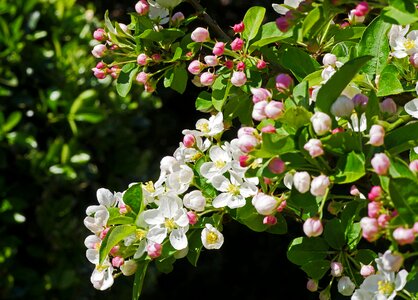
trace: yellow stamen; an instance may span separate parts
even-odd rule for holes
[[[192,156],[191,159],[192,161],[196,161],[197,160],[201,157],[202,157],[203,154],[200,152],[198,152]]]
[[[392,294],[394,290],[394,286],[393,283],[383,280],[378,282],[378,289],[379,293],[383,295],[388,296]]]
[[[408,39],[404,42],[404,46],[406,50],[410,50],[414,48],[415,46],[415,42],[412,40]]]
[[[197,128],[199,130],[205,133],[208,133],[210,131],[209,128],[209,123],[202,123],[198,125]]]
[[[169,230],[171,230],[175,228],[176,226],[176,225],[173,219],[169,219],[167,217],[164,223],[165,227]]]
[[[226,164],[224,161],[219,160],[214,162],[216,168],[219,169],[223,168]]]
[[[229,184],[228,188],[227,189],[228,192],[234,195],[239,195],[239,188],[236,186],[232,184]]]
[[[151,193],[154,193],[155,191],[155,189],[152,181],[148,181],[149,182],[146,182],[144,187],[146,188],[144,189]]]
[[[218,236],[217,234],[213,232],[209,232],[206,237],[206,240],[208,244],[215,244],[218,240]]]
[[[144,237],[145,239],[146,233],[144,230],[139,229],[137,229],[135,233],[136,239],[138,240],[142,240]]]

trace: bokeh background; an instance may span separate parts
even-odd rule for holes
[[[126,98],[119,97],[110,81],[99,82],[90,72],[96,62],[91,54],[93,30],[102,26],[103,15],[108,9],[112,20],[124,23],[129,22],[128,13],[133,11],[135,0],[102,1],[95,0],[0,0],[0,259],[0,299],[131,299],[133,277],[119,277],[112,288],[106,291],[96,291],[89,282],[93,267],[85,257],[84,239],[90,233],[83,225],[86,207],[96,203],[96,189],[105,187],[113,191],[124,191],[131,182],[155,180],[158,176],[160,158],[172,154],[182,137],[181,129],[193,128],[198,118],[205,116],[195,110],[194,101],[199,91],[190,83],[184,95],[159,87],[155,95],[147,96],[136,86]],[[216,299],[226,297],[232,299],[317,299],[317,295],[306,291],[306,275],[286,259],[286,249],[291,239],[300,234],[300,224],[288,224],[293,235],[280,236],[254,232],[232,221],[224,225],[225,243],[220,250],[202,252],[196,269],[185,259],[176,261],[172,273],[162,274],[150,265],[141,299]],[[253,5],[262,5],[268,9],[267,18],[271,21],[277,17],[269,1],[201,0],[202,4],[225,31],[242,20],[246,10]],[[186,2],[177,8],[189,13],[191,8]]]

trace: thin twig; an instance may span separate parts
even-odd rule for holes
[[[231,37],[224,32],[217,23],[211,16],[206,13],[205,8],[203,8],[197,0],[186,0],[187,2],[193,6],[197,13],[200,18],[204,20],[215,33],[217,36],[227,41],[232,41]]]

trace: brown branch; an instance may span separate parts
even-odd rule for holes
[[[196,11],[198,16],[206,22],[212,30],[218,37],[223,39],[226,41],[232,41],[231,37],[224,32],[217,23],[211,16],[206,13],[205,8],[203,8],[197,0],[186,0],[187,2],[193,6]]]

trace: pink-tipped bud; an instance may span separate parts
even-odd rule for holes
[[[315,196],[324,196],[330,184],[330,181],[328,176],[324,175],[320,175],[318,176],[313,178],[312,182],[311,180],[311,185],[310,190],[311,194]]]
[[[284,106],[282,102],[273,100],[269,102],[268,103],[264,110],[264,112],[267,117],[272,119],[275,120],[282,116],[284,112]]]
[[[217,56],[213,55],[208,55],[204,57],[204,60],[207,65],[207,66],[214,67],[212,66],[217,66],[219,63]]]
[[[367,15],[367,14],[369,10],[369,6],[367,2],[366,1],[362,1],[356,6],[354,14],[359,17],[363,17],[363,16]]]
[[[366,239],[367,241],[371,242],[377,240],[379,235],[379,226],[377,220],[374,218],[367,217],[363,217],[360,221],[360,226],[362,230],[362,237]]]
[[[97,79],[104,79],[107,75],[107,70],[105,69],[100,69],[96,67],[97,68],[92,68],[93,74]]]
[[[289,30],[290,24],[288,20],[285,16],[280,16],[282,17],[277,18],[275,22],[278,29],[282,32],[287,32]]]
[[[287,205],[287,201],[286,200],[282,200],[276,210],[277,212],[281,212],[285,209]]]
[[[209,31],[206,29],[201,27],[197,27],[192,33],[191,35],[191,39],[195,42],[205,42],[210,40],[210,38]]]
[[[284,161],[279,158],[275,157],[270,161],[268,165],[268,169],[274,174],[280,174],[284,172],[286,168],[286,165]]]
[[[224,54],[225,47],[225,43],[223,42],[216,42],[213,49],[212,53],[217,56],[220,56]]]
[[[341,277],[343,273],[343,265],[339,262],[337,262],[333,261],[332,263],[331,261],[330,267],[331,271],[331,275],[334,277]]]
[[[107,39],[107,35],[104,29],[103,28],[100,28],[96,29],[93,33],[93,38],[100,42],[103,41]]]
[[[385,133],[385,129],[380,125],[374,124],[370,129],[369,133],[370,137],[369,143],[374,146],[379,146],[383,145],[384,141]]]
[[[323,58],[322,61],[324,66],[335,66],[337,62],[337,56],[331,53],[326,53]]]
[[[105,69],[107,66],[107,64],[102,61],[101,61],[97,63],[96,66],[97,69]]]
[[[239,138],[246,135],[256,135],[258,132],[256,128],[247,126],[244,126],[239,128],[237,134],[238,138]]]
[[[176,25],[180,24],[185,18],[184,14],[181,12],[177,12],[175,13],[174,13],[171,19],[171,22]]]
[[[231,60],[226,60],[224,64],[224,65],[226,68],[231,70],[232,68],[233,70],[234,64],[235,63]]]
[[[145,66],[147,64],[148,56],[144,53],[142,53],[138,55],[137,58],[137,63],[142,66]]]
[[[241,167],[245,167],[249,166],[250,162],[249,156],[247,155],[242,155],[240,156],[239,157],[239,163]]]
[[[241,61],[237,63],[236,68],[238,71],[243,71],[245,68],[246,67],[244,62]]]
[[[267,106],[268,102],[266,101],[261,101],[254,104],[252,112],[252,118],[257,121],[260,121],[266,118],[267,117],[265,113],[265,107]]]
[[[371,218],[377,218],[379,216],[381,208],[381,202],[372,201],[368,203],[368,216]]]
[[[375,274],[375,270],[373,266],[371,265],[362,265],[360,271],[360,275],[364,277],[365,278],[371,275]]]
[[[253,96],[252,99],[253,103],[257,103],[257,102],[270,100],[272,97],[272,95],[269,90],[268,90],[264,88],[256,88],[250,87],[250,90]]]
[[[235,86],[239,87],[243,85],[247,82],[247,78],[244,72],[240,71],[234,71],[231,78],[231,83]]]
[[[105,228],[103,231],[100,232],[99,237],[99,238],[103,240],[106,236],[108,232],[110,229],[110,227]]]
[[[384,228],[386,228],[389,224],[389,220],[390,222],[391,218],[388,214],[380,214],[377,219],[377,220],[379,227]]]
[[[321,112],[315,112],[313,116],[310,119],[311,122],[314,130],[317,135],[323,135],[330,132],[332,124],[332,120],[328,114]]]
[[[318,139],[311,139],[304,145],[304,149],[309,152],[309,155],[313,158],[323,155],[324,153],[322,142]]]
[[[409,61],[411,65],[415,68],[418,68],[418,53],[414,53],[409,57]]]
[[[191,62],[190,63],[188,67],[188,70],[191,74],[196,75],[200,74],[203,68],[203,64],[198,60],[194,60]]]
[[[276,133],[276,127],[270,124],[269,124],[265,126],[261,129],[262,134],[263,133]]]
[[[128,211],[128,209],[126,205],[124,204],[120,204],[119,207],[119,212],[122,216],[122,214],[126,214]]]
[[[269,185],[273,183],[273,182],[270,178],[266,177],[263,177],[263,180],[265,184]]]
[[[289,90],[293,85],[293,80],[291,76],[287,74],[283,73],[278,75],[277,75],[275,79],[276,85],[275,83],[276,89],[280,92],[285,92]]]
[[[414,160],[409,163],[409,168],[412,172],[417,173],[418,173],[418,159]]]
[[[196,140],[194,135],[192,134],[186,134],[183,139],[183,143],[186,148],[192,148],[195,144]]]
[[[415,234],[418,234],[418,222],[415,222],[413,226],[413,230]]]
[[[139,0],[135,5],[135,11],[140,15],[146,15],[149,11],[149,6],[148,2],[144,0]]]
[[[148,244],[146,248],[147,254],[153,259],[157,258],[161,255],[162,251],[162,245],[158,243],[150,243],[152,244]]]
[[[267,64],[264,60],[260,60],[258,61],[257,61],[256,65],[257,69],[261,70],[262,69],[266,68]]]
[[[215,74],[214,74],[210,72],[205,72],[200,75],[200,83],[204,86],[211,86],[215,80]]]
[[[98,44],[94,46],[91,52],[94,57],[99,58],[103,57],[107,51],[107,49],[106,45],[102,44]]]
[[[361,193],[360,192],[356,186],[354,185],[352,185],[350,189],[350,194],[353,196],[360,196]]]
[[[196,213],[192,211],[189,211],[188,210],[187,215],[189,222],[190,225],[195,225],[197,223],[198,219],[198,217]]]
[[[234,51],[239,51],[243,48],[244,42],[241,38],[235,38],[231,43],[231,49]]]
[[[121,71],[121,68],[117,65],[111,67],[109,72],[112,77],[112,78],[117,79]]]
[[[148,80],[148,76],[149,76],[147,73],[142,71],[143,72],[138,73],[137,77],[136,75],[136,81],[140,84],[146,85],[144,84],[146,84]]]
[[[321,235],[323,231],[323,226],[321,220],[320,220],[317,218],[309,218],[304,222],[303,226],[303,230],[306,236],[311,237],[316,237]]]
[[[152,61],[156,62],[160,62],[162,60],[161,55],[162,54],[156,53],[154,55],[153,53],[151,57]]]
[[[309,279],[307,282],[306,286],[307,290],[309,290],[311,292],[316,292],[318,289],[318,283],[317,281],[313,279]]]
[[[263,224],[268,225],[275,225],[277,222],[277,218],[275,216],[271,215],[267,216],[266,215],[263,219]]]
[[[331,106],[330,110],[333,115],[339,117],[347,117],[351,115],[354,108],[354,105],[353,100],[344,95],[340,95]]]
[[[388,113],[386,114],[392,115],[396,113],[397,111],[397,106],[395,102],[392,98],[385,98],[380,104],[380,110],[384,113]]]
[[[236,33],[240,33],[244,31],[245,27],[244,22],[242,21],[239,23],[234,25],[233,27],[233,31]]]
[[[252,199],[252,204],[258,213],[265,216],[273,215],[275,212],[279,204],[278,200],[274,197],[270,195],[265,194],[261,192],[257,193]]]
[[[345,131],[343,127],[338,127],[332,130],[331,131],[332,134],[340,133]]]
[[[124,258],[122,257],[117,256],[112,258],[112,266],[118,268],[124,264]]]
[[[368,194],[368,199],[371,201],[378,201],[382,197],[383,191],[381,187],[379,186],[373,186]]]
[[[119,252],[120,247],[119,245],[115,245],[115,246],[111,248],[110,253],[112,256],[117,256],[118,250]]]
[[[393,232],[393,237],[399,245],[403,245],[410,244],[414,243],[415,239],[415,234],[413,230],[413,229],[404,228],[402,227],[397,227]]]
[[[244,135],[238,138],[238,146],[242,152],[247,153],[248,153],[255,149],[259,144],[260,143],[258,139],[253,135]]]
[[[385,153],[376,153],[372,159],[371,160],[371,164],[375,172],[379,175],[386,175],[389,169],[390,165],[390,161],[388,157]]]
[[[306,193],[310,188],[311,178],[308,172],[304,171],[300,171],[302,172],[296,172],[293,177],[293,184],[297,191],[298,191],[301,193]]]

